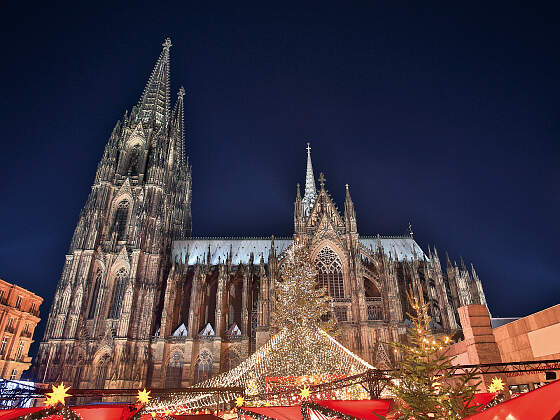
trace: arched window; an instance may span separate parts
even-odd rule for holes
[[[97,365],[95,379],[95,385],[94,383],[96,389],[103,389],[105,386],[105,379],[106,379],[110,362],[110,358],[109,355],[104,355],[99,361]]]
[[[112,232],[116,232],[117,236],[117,242],[125,239],[126,230],[127,226],[127,222],[129,209],[129,205],[128,201],[124,200],[119,203],[118,207],[115,212],[114,217],[113,225],[111,231]]]
[[[166,369],[165,386],[167,388],[180,388],[181,386],[183,365],[183,355],[179,353],[175,353],[170,359]]]
[[[212,364],[213,361],[212,356],[209,352],[205,350],[198,357],[195,366],[195,383],[198,383],[207,379],[211,376]]]
[[[328,295],[334,298],[343,298],[344,296],[342,265],[340,259],[334,251],[328,247],[324,247],[318,254],[315,260],[316,267],[318,272],[317,280],[319,285],[326,288],[328,292]]]
[[[139,172],[139,167],[138,169],[139,164],[140,154],[140,145],[135,145],[129,152],[128,157],[126,175],[131,176],[137,176]]]
[[[118,319],[120,315],[126,286],[128,277],[128,273],[125,268],[121,268],[117,273],[114,283],[113,294],[110,308],[108,318],[114,319]]]
[[[91,301],[88,314],[88,319],[93,319],[97,307],[97,303],[99,292],[101,282],[102,274],[101,270],[98,270],[95,277],[94,284]]]

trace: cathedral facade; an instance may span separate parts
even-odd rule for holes
[[[175,106],[171,107],[169,66],[171,41],[167,39],[138,104],[117,123],[107,143],[89,196],[81,213],[65,261],[34,368],[35,380],[46,382],[63,381],[79,388],[177,388],[187,386],[234,367],[271,338],[271,305],[283,258],[295,241],[307,247],[318,272],[317,279],[331,297],[331,315],[337,319],[340,343],[374,365],[389,368],[396,360],[384,343],[403,340],[408,323],[406,313],[410,311],[406,295],[408,289],[430,301],[433,330],[450,333],[459,329],[457,307],[474,303],[486,304],[482,285],[474,270],[446,261],[444,271],[436,249],[424,253],[411,234],[404,236],[360,236],[356,214],[348,184],[345,190],[344,212],[339,211],[327,189],[323,173],[315,181],[309,144],[303,197],[298,184],[294,207],[294,232],[291,238],[193,238],[191,234],[191,166],[185,155],[183,88],[179,90]]]

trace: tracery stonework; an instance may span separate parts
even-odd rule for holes
[[[437,250],[423,252],[412,236],[360,236],[349,186],[345,189],[344,213],[338,211],[327,189],[325,177],[321,174],[317,190],[308,144],[304,197],[297,186],[294,208],[294,233],[292,238],[191,238],[191,167],[185,156],[182,87],[173,110],[170,106],[169,77],[169,54],[171,42],[166,40],[139,103],[117,123],[110,137],[98,167],[91,193],[80,215],[57,289],[35,366],[35,377],[51,381],[64,381],[81,388],[99,388],[182,387],[232,368],[266,342],[270,336],[271,302],[285,252],[296,240],[307,247],[318,271],[318,281],[326,287],[332,299],[332,314],[338,322],[342,344],[373,364],[386,367],[394,363],[393,354],[382,343],[402,339],[406,332],[408,304],[405,291],[410,288],[431,303],[434,329],[451,333],[458,328],[457,307],[473,303],[485,304],[484,292],[474,269],[446,261],[446,271],[442,270]]]

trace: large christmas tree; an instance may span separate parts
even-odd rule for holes
[[[475,374],[471,373],[460,376],[451,376],[453,356],[449,356],[449,347],[450,341],[448,337],[439,337],[432,334],[429,323],[431,319],[428,313],[428,304],[418,300],[409,292],[408,298],[415,313],[409,315],[413,325],[408,329],[407,343],[390,343],[400,353],[401,361],[400,368],[392,372],[393,381],[390,387],[399,405],[400,419],[435,420],[461,419],[474,414],[477,408],[471,404],[479,384]]]
[[[245,399],[268,391],[266,386],[267,378],[298,377],[324,377],[327,382],[332,375],[350,375],[363,372],[373,367],[336,341],[331,335],[334,329],[334,321],[329,316],[329,299],[324,288],[319,287],[316,281],[316,271],[305,248],[294,242],[282,262],[281,279],[275,286],[275,292],[272,322],[275,331],[271,339],[237,367],[196,385],[200,387],[245,387]],[[198,395],[183,395],[179,394],[168,400],[152,401],[150,409],[154,411],[176,407],[195,409],[212,406],[219,402],[233,401],[237,395],[222,394],[217,402],[215,395],[202,393]]]

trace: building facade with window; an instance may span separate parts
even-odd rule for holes
[[[325,177],[320,174],[318,189],[308,145],[304,195],[297,186],[293,218],[293,236],[286,238],[192,238],[191,233],[191,167],[184,154],[183,99],[184,89],[180,89],[174,109],[170,107],[169,74],[170,41],[166,40],[139,103],[117,123],[105,148],[90,195],[80,215],[57,289],[37,358],[36,377],[47,382],[62,381],[81,388],[136,388],[144,386],[175,388],[192,384],[236,366],[271,337],[270,321],[275,285],[280,279],[280,267],[288,249],[297,241],[307,247],[318,272],[318,283],[325,287],[331,299],[331,315],[338,320],[341,343],[365,359],[379,366],[390,366],[395,360],[384,342],[399,340],[406,334],[408,304],[405,292],[410,288],[431,302],[434,329],[449,332],[458,328],[457,307],[472,303],[486,304],[482,287],[474,270],[446,261],[446,270],[442,269],[437,251],[424,253],[411,234],[404,236],[364,236],[359,233],[356,213],[348,185],[344,191],[344,212],[339,212],[328,190]]]
[[[39,308],[44,299],[25,289],[0,279],[0,377],[6,379],[19,380],[23,372],[31,366],[31,359],[28,355],[29,348],[33,340],[33,334],[36,326],[40,320],[39,313]]]

